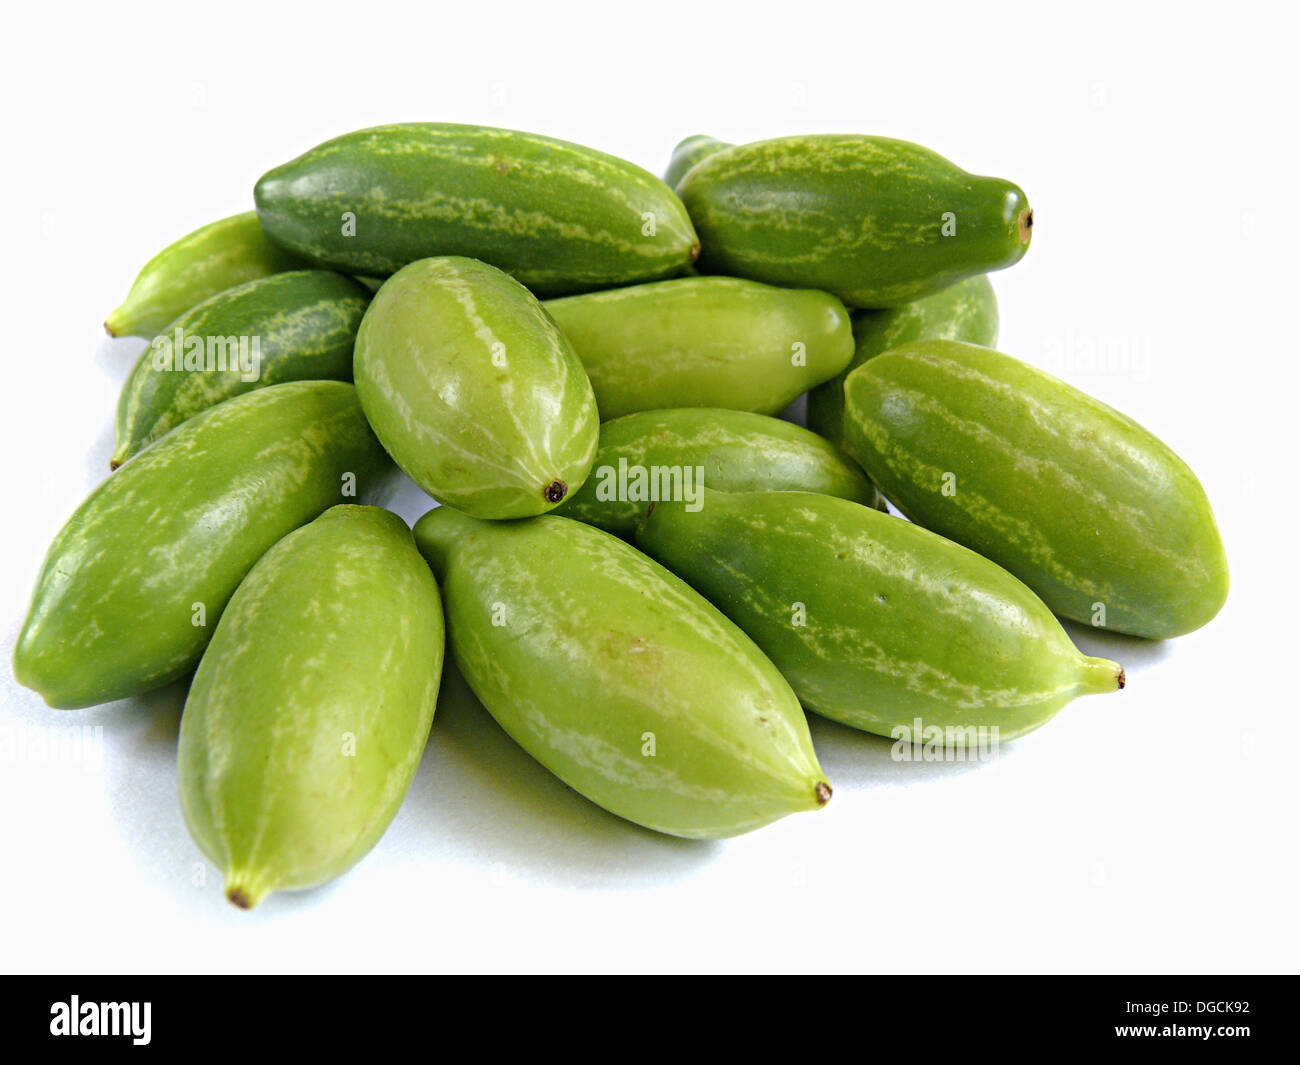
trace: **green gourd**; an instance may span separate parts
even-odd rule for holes
[[[1059,615],[1100,628],[1151,638],[1172,637],[1195,630],[1212,619],[1226,601],[1229,579],[1223,544],[1206,494],[1192,471],[1169,447],[1131,419],[1043,371],[988,348],[953,341],[931,340],[906,344],[871,360],[851,373],[845,383],[845,446],[891,502],[915,521],[994,560],[1025,582]]]
[[[356,282],[330,271],[289,271],[245,282],[206,299],[177,318],[144,350],[122,388],[117,411],[117,445],[110,464],[115,468],[186,419],[219,402],[254,389],[293,380],[351,380],[354,338],[370,297]]]
[[[951,339],[987,346],[996,345],[999,326],[998,306],[992,286],[986,275],[976,275],[929,296],[887,310],[859,311],[853,315],[854,352],[848,367],[834,378],[810,391],[807,400],[806,424],[808,428],[842,447],[843,437],[844,381],[852,370],[885,351],[911,341],[926,339]]]
[[[701,160],[717,151],[733,146],[707,135],[692,135],[679,142],[672,154],[664,178],[666,184],[675,188],[688,171]]]
[[[872,136],[823,134],[787,137],[739,145],[709,155],[690,169],[677,187],[701,239],[700,272],[750,278],[789,287],[824,289],[854,308],[885,308],[918,299],[973,275],[1009,267],[1025,254],[1031,239],[1032,214],[1023,191],[1009,181],[970,174],[930,150],[908,142]]]
[[[964,747],[1010,740],[1043,724],[1076,696],[1114,691],[1124,685],[1124,672],[1115,662],[1081,655],[1050,611],[1025,585],[989,560],[902,519],[842,499],[800,492],[741,495],[706,490],[704,506],[694,514],[675,501],[656,505],[637,535],[637,544],[692,585],[746,632],[778,666],[806,708],[847,725],[886,736],[928,739],[935,729],[947,743]]]
[[[260,219],[271,239],[315,264],[357,274],[385,276],[414,261],[436,255],[478,258],[512,274],[539,295],[550,296],[674,276],[698,255],[698,240],[682,203],[659,178],[626,161],[586,147],[527,132],[449,123],[405,123],[355,131],[330,140],[262,176],[254,191]]]
[[[880,497],[855,463],[816,434],[784,420],[747,412],[707,408],[682,408],[639,412],[606,422],[600,428],[600,443],[591,473],[581,490],[558,507],[556,512],[629,538],[654,500],[676,498],[697,506],[705,486],[731,491],[813,491],[833,495],[876,506]]]
[[[80,708],[140,694],[186,676],[196,665],[231,594],[258,559],[281,538],[335,504],[377,496],[387,490],[392,467],[365,420],[352,385],[328,380],[273,385],[226,401],[190,419],[109,476],[73,514],[48,551],[13,655],[14,676],[56,709]]]

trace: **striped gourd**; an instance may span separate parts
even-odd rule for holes
[[[894,505],[918,522],[998,562],[1034,589],[1057,614],[1094,626],[1151,638],[1175,637],[1204,625],[1218,612],[1228,593],[1228,572],[1223,546],[1208,500],[1195,475],[1172,450],[1131,419],[1044,372],[996,351],[956,341],[914,342],[872,359],[849,375],[845,385],[845,445]]]
[[[834,378],[810,391],[807,401],[806,423],[809,429],[842,446],[843,438],[844,380],[853,369],[880,353],[908,342],[925,339],[951,339],[987,346],[996,345],[999,325],[997,300],[987,275],[976,275],[934,294],[890,309],[858,312],[853,316],[854,353],[848,367]]]
[[[540,295],[556,295],[673,276],[698,255],[698,241],[682,203],[661,180],[631,163],[585,147],[530,133],[479,126],[432,123],[408,123],[361,130],[338,137],[263,175],[254,192],[263,226],[272,239],[314,263],[360,274],[387,276],[414,260],[435,256],[466,256],[480,259],[509,272]]]
[[[1010,266],[1023,256],[1031,240],[1032,214],[1022,190],[1008,181],[969,174],[930,150],[902,141],[860,135],[813,135],[790,137],[739,145],[709,155],[686,173],[678,189],[699,234],[703,251],[698,264],[701,272],[730,274],[786,286],[825,289],[852,307],[879,308],[901,304],[938,291],[966,277]]]
[[[516,518],[549,511],[586,478],[596,449],[599,425],[592,389],[573,349],[539,302],[511,276],[474,259],[448,257],[422,260],[406,267],[383,284],[363,318],[355,346],[354,376],[361,403],[378,436],[400,467],[435,499],[484,518]]]
[[[208,298],[173,321],[142,354],[124,384],[117,409],[117,445],[111,461],[113,469],[183,421],[227,398],[262,387],[289,381],[319,379],[351,380],[353,341],[371,295],[350,278],[328,271],[290,271],[248,281]]]
[[[169,245],[143,266],[122,305],[115,309],[105,321],[105,330],[112,336],[136,335],[150,337],[195,304],[234,285],[305,265],[299,258],[269,242],[254,211],[250,211],[206,225]]]
[[[682,408],[639,412],[601,424],[600,443],[591,473],[581,490],[563,503],[557,512],[625,537],[631,536],[653,501],[675,498],[697,503],[705,486],[731,491],[805,491],[826,493],[875,506],[879,496],[854,462],[816,434],[784,420],[747,412],[707,408]]]
[[[827,293],[810,290],[788,290],[737,278],[684,278],[547,301],[546,307],[573,345],[590,378],[603,421],[641,410],[694,406],[777,413],[804,392],[844,369],[853,353],[851,323],[843,304]]]
[[[657,831],[692,839],[739,835],[796,811],[816,809],[831,797],[798,702],[779,672],[735,626],[677,578],[620,540],[593,527],[552,515],[516,522],[483,522],[442,506],[421,518],[414,529],[417,545],[429,560],[443,590],[450,649],[465,680],[503,729],[530,754],[574,789],[611,812]]]
[[[438,589],[404,522],[394,514],[373,507],[338,506],[278,542],[248,573],[223,613],[192,682],[180,727],[179,784],[185,818],[194,840],[223,873],[227,898],[242,909],[255,906],[269,891],[308,888],[341,875],[374,846],[398,810],[423,755],[435,709],[444,652],[444,628]]]
[[[702,159],[718,151],[733,146],[707,135],[692,135],[679,142],[672,153],[664,178],[666,184],[675,188],[688,171]]]
[[[638,534],[637,544],[692,585],[749,635],[779,667],[806,708],[850,726],[887,736],[930,739],[934,728],[956,746],[1006,741],[1040,726],[1078,695],[1111,692],[1124,685],[1123,671],[1115,662],[1081,655],[1046,606],[1025,585],[987,559],[904,520],[838,498],[799,492],[744,495],[706,491],[703,508],[693,514],[678,502],[658,504]]]
[[[365,420],[352,384],[314,381],[286,383],[239,396],[195,416],[109,476],[74,513],[49,549],[14,654],[14,676],[56,708],[79,708],[142,693],[182,677],[195,666],[228,599],[253,564],[283,536],[334,505],[383,491],[391,466]]]

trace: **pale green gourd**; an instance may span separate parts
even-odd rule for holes
[[[267,240],[255,211],[249,211],[201,227],[163,249],[142,268],[123,303],[106,318],[105,329],[112,336],[152,336],[191,307],[225,289],[253,279],[304,267],[307,263]]]
[[[806,391],[845,369],[853,352],[852,326],[846,309],[836,298],[821,291],[784,289],[739,279],[711,277],[678,279],[547,301],[546,308],[569,339],[590,378],[602,421],[637,411],[678,407],[716,407],[775,415]]]
[[[337,506],[274,545],[249,572],[228,604],[193,679],[182,718],[179,745],[179,786],[186,821],[197,844],[222,872],[228,900],[249,909],[271,891],[310,888],[343,874],[375,845],[402,803],[425,749],[437,698],[444,652],[444,627],[438,588],[406,525],[395,514],[373,507]]]
[[[693,838],[722,838],[755,829],[790,813],[818,808],[831,798],[800,708],[786,681],[745,635],[695,592],[650,559],[606,532],[552,514],[517,522],[486,522],[442,506],[421,518],[414,528],[417,544],[434,569],[443,591],[449,643],[459,669],[483,705],[525,750],[581,794],[621,817],[664,833]]]
[[[420,260],[400,270],[379,289],[362,321],[355,344],[354,379],[363,408],[378,437],[402,469],[435,499],[481,517],[499,519],[536,515],[552,508],[585,481],[597,447],[599,420],[591,386],[570,343],[533,295],[512,277],[475,259],[451,257]]]

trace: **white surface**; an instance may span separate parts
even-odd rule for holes
[[[1083,635],[1084,649],[1124,660],[1129,690],[1081,701],[985,766],[893,764],[887,742],[814,720],[814,739],[837,793],[830,806],[722,845],[664,839],[614,819],[564,788],[513,746],[472,700],[445,698],[411,796],[377,850],[334,886],[240,913],[222,901],[217,878],[188,837],[176,800],[174,750],[181,692],[80,712],[51,712],[5,670],[0,732],[0,968],[22,971],[605,969],[1292,971],[1297,967],[1294,674],[1297,226],[1294,57],[1273,5],[1238,4],[1219,22],[1188,8],[1163,18],[1131,4],[1095,5],[1070,21],[1047,6],[832,6],[442,5],[311,7],[286,18],[271,4],[149,8],[20,6],[8,14],[12,54],[0,72],[6,108],[4,287],[9,328],[2,394],[7,496],[1,591],[6,665],[45,546],[88,490],[106,474],[116,391],[142,341],[105,341],[99,325],[149,255],[198,225],[248,207],[258,174],[334,134],[381,122],[417,119],[472,121],[539,130],[622,154],[659,173],[679,138],[700,131],[733,141],[804,131],[862,131],[916,139],[970,169],[1016,179],[1035,205],[1035,244],[1022,264],[994,278],[1003,314],[1002,349],[1045,366],[1134,416],[1168,441],[1197,471],[1217,509],[1234,575],[1229,605],[1206,630],[1163,646]],[[102,726],[83,758],[42,757],[38,746]],[[424,509],[413,491],[403,515]]]

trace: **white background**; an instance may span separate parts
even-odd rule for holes
[[[277,5],[19,6],[8,12],[5,99],[3,445],[7,483],[0,592],[6,663],[0,729],[0,968],[21,971],[755,970],[834,971],[1294,971],[1297,966],[1295,527],[1297,232],[1296,67],[1278,5],[1235,4],[1216,22],[1199,6],[1089,5],[1068,19],[1051,5],[741,5],[366,4],[279,10]],[[1234,576],[1229,605],[1207,629],[1164,646],[1074,632],[1086,650],[1122,659],[1131,679],[1124,693],[1082,700],[984,766],[894,764],[888,742],[814,720],[813,736],[836,793],[829,807],[717,845],[666,839],[617,820],[566,789],[519,751],[451,677],[412,793],[377,850],[336,884],[236,912],[185,830],[175,794],[179,689],[98,709],[57,713],[14,683],[6,665],[44,549],[76,505],[107,472],[116,391],[143,341],[106,341],[99,324],[152,253],[198,225],[247,208],[259,173],[329,137],[366,125],[423,118],[527,128],[596,146],[661,172],[676,141],[698,131],[735,142],[801,131],[871,132],[919,141],[969,169],[1017,180],[1035,207],[1034,245],[1023,263],[996,276],[1004,350],[1044,366],[1135,417],[1169,442],[1199,474],[1217,510]],[[72,736],[96,726],[82,759],[42,757],[40,745]],[[400,509],[412,521],[425,506],[413,490]]]

